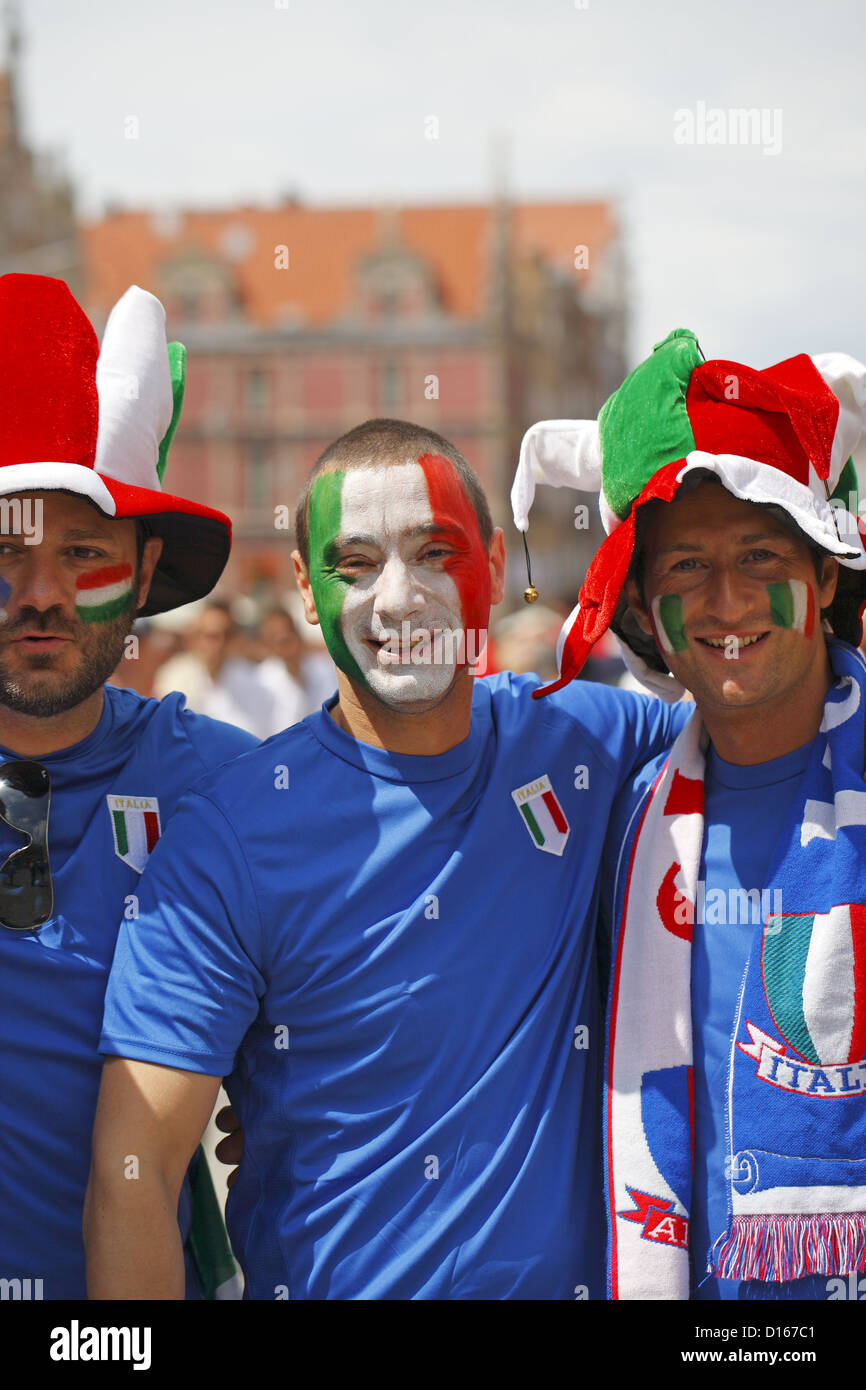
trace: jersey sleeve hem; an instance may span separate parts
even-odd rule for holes
[[[230,1073],[234,1066],[234,1055],[201,1053],[167,1047],[133,1038],[112,1037],[103,1034],[100,1039],[98,1051],[104,1055],[115,1055],[165,1066],[172,1066],[201,1074],[223,1077]]]

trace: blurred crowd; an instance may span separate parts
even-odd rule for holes
[[[110,683],[160,698],[172,691],[182,692],[190,709],[241,727],[259,738],[266,738],[312,714],[337,688],[336,671],[323,643],[320,629],[305,622],[299,594],[292,593],[268,607],[259,605],[246,595],[205,600],[161,616],[136,622],[124,656]],[[480,675],[498,671],[535,672],[545,681],[556,677],[556,641],[569,606],[555,601],[522,606],[497,618],[479,669]],[[595,650],[582,677],[611,684],[626,684],[627,677],[612,638],[606,638]]]

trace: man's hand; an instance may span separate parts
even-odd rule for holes
[[[221,1078],[112,1056],[105,1061],[94,1128],[92,1165],[85,1203],[83,1228],[87,1258],[88,1296],[92,1299],[183,1299],[185,1295],[184,1261],[176,1210],[185,1171],[206,1127],[219,1090]]]
[[[226,1185],[229,1189],[237,1179],[239,1165],[243,1155],[243,1131],[231,1105],[221,1108],[214,1118],[214,1123],[217,1128],[228,1136],[216,1145],[214,1152],[220,1162],[232,1167],[232,1171],[227,1175]]]

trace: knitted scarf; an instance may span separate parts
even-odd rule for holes
[[[728,1228],[711,1266],[720,1278],[777,1281],[866,1270],[866,905],[866,748],[866,662],[851,646],[827,641],[836,682],[827,695],[821,727],[770,867],[764,903],[775,907],[756,928],[732,1022],[726,1101]],[[692,1183],[692,1117],[691,941],[704,831],[704,770],[707,735],[696,710],[644,802],[630,857],[622,911],[615,932],[605,1067],[606,1180],[609,1234],[609,1296],[624,1299],[685,1299],[689,1297],[689,1213]]]

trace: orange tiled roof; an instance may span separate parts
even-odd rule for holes
[[[355,265],[360,257],[380,249],[386,220],[380,208],[319,208],[290,203],[272,208],[237,207],[218,211],[190,211],[178,215],[174,226],[148,212],[114,212],[82,229],[87,308],[95,317],[103,316],[132,282],[159,292],[159,263],[193,249],[234,263],[246,316],[263,327],[278,323],[294,311],[303,323],[320,327],[344,311],[350,298]],[[402,207],[387,223],[397,228],[401,242],[430,261],[446,312],[469,321],[481,313],[487,292],[494,213],[489,205]],[[536,253],[570,271],[576,244],[590,247],[590,269],[617,232],[613,212],[607,203],[513,204],[511,230],[513,251],[518,260]],[[277,273],[274,268],[275,247],[289,247],[289,269]]]

